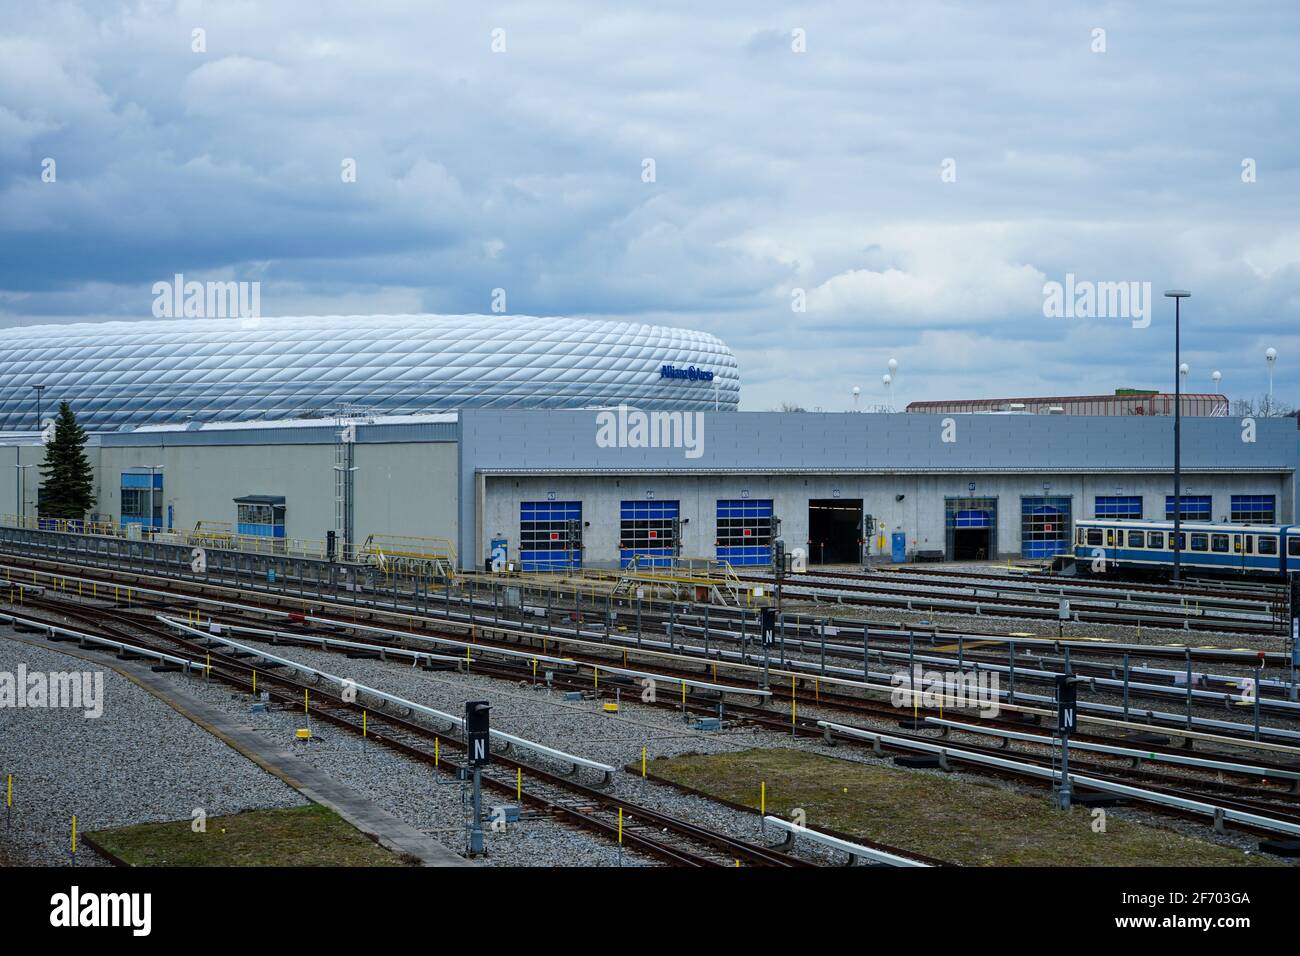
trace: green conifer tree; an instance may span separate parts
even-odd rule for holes
[[[42,517],[70,519],[84,519],[95,503],[93,469],[84,451],[88,435],[78,423],[69,403],[65,401],[60,403],[52,437],[45,447],[45,459],[42,465],[42,496],[38,511]]]

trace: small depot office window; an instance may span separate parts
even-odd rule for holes
[[[1288,539],[1288,556],[1300,557],[1300,536],[1290,536]]]
[[[1191,536],[1191,550],[1200,552],[1207,551],[1209,546],[1209,536],[1204,533],[1193,533]]]
[[[1103,542],[1103,538],[1101,529],[1087,529],[1087,544],[1097,546],[1101,545]]]
[[[284,496],[262,495],[249,495],[234,499],[236,506],[236,532],[241,535],[281,539],[285,538],[285,500]]]
[[[1163,549],[1165,546],[1165,537],[1163,532],[1148,532],[1148,547],[1155,549]]]
[[[1258,539],[1258,553],[1265,555],[1276,555],[1278,552],[1278,545],[1276,536],[1262,535]]]
[[[1127,534],[1129,548],[1143,548],[1144,544],[1144,533],[1141,531],[1129,531]]]
[[[1218,553],[1227,553],[1229,549],[1229,536],[1226,534],[1213,534],[1211,537],[1211,551]]]

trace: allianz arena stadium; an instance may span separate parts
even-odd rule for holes
[[[37,395],[47,420],[59,401],[67,400],[87,430],[105,432],[152,424],[320,417],[348,405],[386,416],[446,411],[467,407],[520,408],[571,408],[624,404],[644,409],[735,410],[740,399],[736,356],[713,335],[681,328],[549,317],[404,315],[176,320],[60,325],[7,329],[0,345],[0,430],[32,430],[37,422]]]

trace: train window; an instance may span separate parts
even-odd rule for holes
[[[1274,536],[1260,535],[1258,541],[1258,553],[1268,555],[1276,555],[1278,552],[1277,538]]]
[[[1246,554],[1254,554],[1254,535],[1245,535],[1245,548]]]
[[[1114,546],[1115,542],[1115,529],[1106,529],[1106,542],[1107,546]]]
[[[1300,556],[1300,536],[1292,536],[1288,538],[1288,555],[1293,556]]]
[[[1148,532],[1148,548],[1164,548],[1164,532]]]
[[[1178,550],[1186,550],[1186,534],[1180,532],[1177,536],[1177,544]],[[1175,535],[1171,532],[1168,536],[1168,546],[1170,550],[1175,549]]]
[[[1193,533],[1191,536],[1191,551],[1204,551],[1208,550],[1209,542],[1209,536],[1204,533]]]
[[[1229,536],[1226,534],[1215,534],[1211,536],[1211,551],[1219,553],[1227,553],[1229,549]]]
[[[1103,540],[1101,529],[1087,529],[1087,545],[1101,545]]]
[[[1238,554],[1242,553],[1242,536],[1238,534],[1233,536],[1233,551]]]
[[[1077,543],[1080,545],[1084,545],[1087,540],[1087,531],[1081,527],[1077,532]]]
[[[1130,531],[1127,533],[1128,543],[1128,547],[1133,548],[1142,548],[1144,545],[1144,533],[1141,531]]]

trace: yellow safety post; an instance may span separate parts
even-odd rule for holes
[[[81,597],[83,596],[83,581],[78,578],[78,596]]]
[[[76,816],[74,814],[71,819],[71,852],[75,854],[77,846]]]
[[[469,644],[467,644],[466,651],[466,661],[467,669],[469,668],[471,661],[471,649]]]
[[[593,689],[598,689],[598,675],[599,669],[597,665],[593,665]]]
[[[618,813],[618,841],[621,847],[623,840],[623,808],[620,806]]]
[[[367,738],[367,726],[368,716],[367,711],[363,709],[363,739]]]
[[[681,689],[682,703],[684,707],[686,703],[687,691],[687,686],[684,680],[681,683]]]
[[[304,714],[307,715],[308,711],[308,698],[309,692],[307,688],[304,688]]]
[[[532,675],[535,682],[536,677],[536,673],[538,660],[535,658],[531,660],[532,668]]]
[[[435,738],[435,766],[436,770],[439,766],[440,754],[440,738]]]
[[[210,676],[211,663],[210,662],[210,650],[206,654],[205,676]]]
[[[647,748],[643,746],[641,758],[641,769],[642,777],[645,778],[646,774]]]
[[[12,774],[7,774],[7,782],[6,805],[7,809],[12,807],[13,801],[13,789]]]
[[[760,790],[760,814],[765,816],[765,781],[761,781]]]
[[[521,801],[522,785],[522,768],[517,768],[517,777],[516,796],[517,800]]]
[[[257,683],[257,675],[255,669],[252,672],[252,692],[255,696],[257,692],[256,681]]]
[[[819,704],[819,678],[815,677],[814,679],[815,697],[815,702]]]

